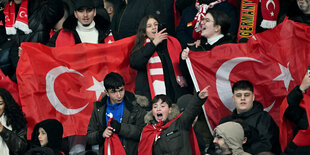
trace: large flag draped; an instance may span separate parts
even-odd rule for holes
[[[134,85],[136,73],[129,65],[129,58],[131,49],[133,46],[135,37],[134,36],[109,44],[89,44],[85,43],[71,46],[51,48],[37,43],[23,43],[22,46],[23,51],[17,69],[17,75],[19,92],[22,108],[26,115],[28,122],[28,138],[31,137],[32,130],[35,124],[45,119],[54,118],[60,121],[64,127],[64,136],[77,135],[86,135],[88,124],[93,107],[93,102],[100,99],[101,94],[104,92],[103,80],[106,74],[110,72],[115,72],[119,73],[124,77],[126,90],[134,91]]]
[[[310,65],[310,27],[304,24],[294,22],[286,19],[284,22],[273,29],[257,34],[246,43],[240,44],[228,44],[216,47],[212,51],[198,52],[194,52],[190,51],[187,63],[197,91],[210,84],[211,86],[208,99],[204,105],[205,113],[212,128],[219,124],[220,119],[230,114],[235,107],[232,98],[232,90],[231,86],[238,80],[248,80],[252,82],[254,87],[255,100],[262,102],[265,110],[269,112],[279,126],[279,107],[282,101],[291,89],[300,83],[306,71],[307,65]]]

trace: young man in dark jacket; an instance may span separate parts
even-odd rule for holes
[[[97,11],[95,7],[95,3],[91,0],[76,0],[74,7],[74,14],[68,17],[63,24],[63,29],[55,33],[50,40],[47,45],[52,47],[72,45],[80,43],[105,43],[105,38],[109,35],[110,31],[110,23],[108,15],[105,9],[102,14],[97,14]]]
[[[102,100],[94,103],[94,108],[90,120],[88,127],[87,134],[87,140],[88,144],[93,145],[99,144],[99,153],[104,155],[104,143],[106,139],[112,136],[112,134],[117,134],[120,138],[124,149],[127,154],[134,155],[138,153],[138,145],[140,138],[141,131],[144,126],[144,118],[146,111],[140,106],[145,106],[149,101],[145,98],[136,96],[130,92],[125,91],[125,86],[124,80],[121,75],[113,72],[107,74],[104,80],[104,83],[106,96],[103,97]],[[111,121],[111,126],[108,126],[109,116],[113,115],[114,120]]]
[[[252,154],[256,154],[262,152],[272,152],[276,154],[280,153],[279,136],[279,129],[277,125],[273,119],[268,112],[264,111],[262,104],[259,102],[254,100],[255,97],[253,91],[253,86],[251,82],[244,80],[240,80],[234,84],[232,88],[233,94],[233,101],[236,107],[232,114],[222,119],[219,124],[237,119],[240,119],[247,123],[250,128],[252,128],[253,133],[256,133],[248,137],[248,141],[243,145],[244,151],[248,152]]]

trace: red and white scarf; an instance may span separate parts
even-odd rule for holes
[[[193,34],[192,34],[194,39],[196,40],[200,39],[201,35],[201,31],[202,29],[200,23],[201,19],[205,18],[207,10],[210,8],[212,8],[216,5],[222,2],[227,1],[225,0],[219,0],[212,2],[209,4],[200,4],[198,0],[196,0],[195,6],[198,11],[194,19],[190,24],[190,25],[194,26]]]
[[[15,3],[12,1],[7,3],[4,10],[5,20],[6,35],[12,35],[16,34],[16,28],[21,30],[22,31],[26,34],[28,34],[32,32],[33,31],[29,28],[28,21],[28,0],[23,0],[19,9],[18,14],[15,21]],[[0,24],[0,25],[4,25],[1,21]]]
[[[260,0],[261,2],[261,11],[263,18],[263,19],[260,26],[266,29],[270,29],[274,28],[277,24],[277,19],[280,7],[279,0]]]
[[[156,125],[150,124],[146,125],[143,129],[141,136],[141,137],[138,148],[138,155],[151,155],[153,151],[153,143],[159,138],[162,131],[170,126],[171,124],[172,123],[179,118],[182,114],[179,114],[178,116],[164,125],[163,126],[163,121],[161,121],[157,124]],[[198,144],[193,128],[191,128],[189,132],[190,144],[191,144],[192,152],[193,155],[200,155],[200,152]]]
[[[166,90],[164,76],[163,68],[161,60],[156,51],[155,51],[151,58],[149,60],[147,64],[147,73],[149,84],[151,95],[152,98],[159,94],[166,94]],[[188,86],[187,85],[187,84],[184,77],[183,77],[179,68],[179,55],[182,50],[182,48],[180,44],[176,38],[169,36],[168,35],[167,42],[167,47],[170,58],[173,66],[174,72],[174,74],[176,78],[176,82],[182,87]],[[146,39],[146,43],[150,42],[150,39]]]

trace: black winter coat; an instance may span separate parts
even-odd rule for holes
[[[137,99],[135,95],[131,93],[126,91],[124,99],[125,101],[125,106],[121,126],[120,130],[118,134],[121,139],[122,137],[122,143],[125,150],[126,154],[131,155],[138,154],[138,145],[140,138],[141,133],[143,128],[145,124],[144,122],[144,118],[146,111],[140,107],[145,103],[139,102],[142,100]],[[94,107],[89,123],[86,138],[87,136],[87,143],[91,145],[95,145],[99,144],[99,155],[104,154],[104,143],[105,139],[101,136],[106,128],[107,128],[106,123],[105,114],[106,116],[106,102],[108,97],[106,96],[102,98],[102,100],[94,103]],[[147,99],[144,100],[147,101]]]
[[[18,47],[22,42],[38,42],[44,44],[45,44],[49,41],[50,35],[49,36],[50,31],[58,21],[62,18],[64,13],[63,8],[62,1],[60,0],[29,0],[28,3],[28,17],[29,27],[32,31],[33,32],[29,34],[25,34],[22,30],[17,29],[17,34],[8,36],[10,39],[16,41]],[[16,5],[17,8],[21,5]],[[4,35],[6,34],[2,34],[0,35]]]
[[[296,124],[296,127],[293,132],[294,132],[294,137],[298,132],[300,130],[305,130],[309,127],[307,115],[305,110],[299,106],[299,104],[303,98],[303,95],[300,89],[299,90],[299,85],[298,85],[289,93],[287,97],[288,107],[285,111],[284,115],[287,119]],[[286,148],[284,152],[286,153],[284,154],[292,154],[290,155],[299,154],[310,154],[310,146],[307,146],[299,147],[292,141],[291,141]]]
[[[161,137],[157,141],[153,143],[153,155],[161,155],[165,154],[174,155],[192,155],[192,150],[189,139],[189,131],[192,127],[192,124],[196,116],[199,115],[202,106],[207,99],[201,99],[196,95],[192,97],[187,106],[180,117],[170,124],[170,126],[162,131],[159,137]],[[169,113],[166,123],[175,118],[179,115],[179,109],[177,105],[173,104],[172,107],[171,113]],[[153,124],[159,123],[153,118],[152,110],[145,117],[145,122]]]
[[[137,33],[137,29],[142,18],[147,15],[151,14],[152,8],[150,1],[146,0],[128,0],[128,4],[125,4],[125,0],[123,3],[120,8],[119,12],[116,12],[113,17],[112,22],[112,29],[113,35],[115,40],[117,40],[131,36],[136,34]]]
[[[1,133],[0,131],[0,135],[4,141],[7,145],[10,151],[10,154],[16,155],[20,155],[24,154],[27,148],[27,138],[26,140],[27,133],[27,129],[25,128],[18,131],[17,131],[13,129],[13,131],[8,130],[7,128],[3,127],[3,129]]]
[[[94,17],[95,24],[95,28],[98,30],[99,34],[98,43],[104,43],[104,39],[109,35],[110,31],[110,25],[109,17],[108,17],[105,11],[104,10],[105,14],[102,16],[98,14]],[[76,19],[74,15],[72,15],[68,17],[63,24],[63,29],[68,31],[72,32],[75,40],[75,44],[81,43],[81,40],[76,30],[77,22],[78,22],[77,17]],[[58,36],[60,31],[59,31],[55,33],[49,41],[47,45],[53,47],[55,47]]]
[[[270,151],[276,154],[280,154],[279,135],[279,129],[277,125],[273,119],[269,114],[268,112],[264,111],[263,107],[261,103],[257,101],[255,101],[254,100],[252,109],[247,112],[241,114],[237,114],[236,108],[233,112],[233,114],[222,119],[219,124],[223,123],[237,119],[241,119],[247,123],[249,127],[255,129],[257,135],[252,135],[253,139],[249,139],[247,140],[251,142],[251,144],[247,143],[243,145],[244,151],[248,152],[252,154],[256,154],[260,152],[270,152]]]

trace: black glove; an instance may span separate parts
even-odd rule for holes
[[[115,120],[111,120],[111,124],[110,122],[112,128],[116,131],[113,132],[117,134],[120,132],[121,127],[121,123],[119,123],[119,122]]]

